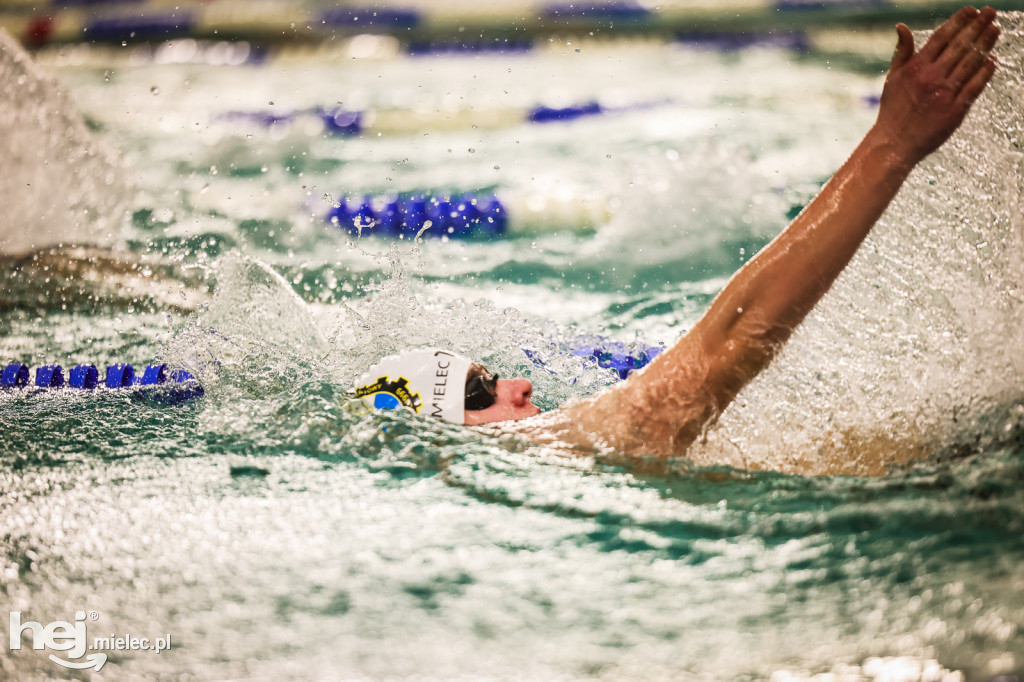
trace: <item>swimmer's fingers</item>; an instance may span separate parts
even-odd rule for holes
[[[996,14],[995,10],[990,7],[985,7],[976,18],[960,31],[936,60],[936,64],[941,74],[947,76],[953,73],[962,61],[976,52],[989,38],[988,30],[993,24]]]
[[[914,56],[914,40],[911,30],[904,23],[899,23],[896,27],[898,35],[898,41],[892,59],[890,70],[890,75],[898,70],[908,62]]]
[[[955,37],[977,17],[979,12],[976,8],[969,6],[961,9],[952,17],[935,30],[932,35],[918,54],[929,62],[935,61]]]
[[[969,107],[985,88],[987,84],[992,77],[996,69],[996,63],[994,59],[989,56],[963,87],[958,94],[957,99],[959,104],[965,109]]]
[[[963,54],[953,71],[949,76],[952,87],[958,91],[973,78],[976,73],[989,61],[989,53],[998,38],[1000,31],[997,25],[989,23],[975,41],[970,50]]]

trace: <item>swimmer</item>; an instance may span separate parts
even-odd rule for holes
[[[524,379],[502,379],[467,359],[440,349],[410,351],[383,359],[357,382],[357,396],[377,407],[403,407],[468,426],[497,422],[502,430],[514,430],[540,441],[584,448],[611,448],[625,455],[680,456],[715,421],[743,388],[768,365],[791,334],[836,280],[916,165],[945,142],[959,126],[997,68],[991,51],[999,35],[994,8],[964,7],[938,28],[918,52],[908,26],[897,25],[898,41],[883,90],[876,122],[841,168],[788,227],[732,277],[697,323],[677,343],[627,380],[543,415],[531,402],[532,384]]]

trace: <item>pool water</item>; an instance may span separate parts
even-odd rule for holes
[[[843,71],[816,57],[768,47],[724,52],[645,42],[555,41],[526,53],[408,57],[386,43],[249,55],[237,47],[179,42],[156,49],[71,47],[37,55],[38,70],[5,57],[1,124],[15,151],[4,170],[4,285],[0,293],[0,357],[30,365],[166,361],[200,376],[206,395],[172,407],[129,392],[0,392],[0,606],[43,624],[89,612],[89,636],[172,637],[167,651],[112,651],[100,673],[67,671],[27,645],[0,658],[3,675],[15,679],[458,679],[474,680],[785,679],[973,680],[1024,674],[1024,409],[1022,161],[1021,15],[1008,15],[997,79],[953,141],[919,168],[842,278],[768,371],[750,386],[685,460],[632,463],[614,454],[579,457],[402,413],[365,413],[344,398],[355,377],[383,355],[418,344],[452,347],[506,376],[529,376],[544,410],[598,390],[616,378],[571,353],[583,341],[670,344],[698,318],[729,275],[780,230],[835,170],[873,121],[882,76]],[[499,240],[402,239],[350,234],[323,221],[340,198],[492,191],[507,205],[512,234]],[[330,137],[310,111],[338,106],[376,116],[361,136]],[[523,109],[598,101],[612,112],[562,123],[525,123]],[[243,112],[285,117],[273,126]]]

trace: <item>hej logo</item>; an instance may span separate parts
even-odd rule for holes
[[[90,647],[88,640],[85,611],[78,611],[75,615],[75,622],[55,621],[44,627],[39,622],[29,621],[22,623],[21,612],[10,612],[9,650],[14,651],[22,649],[22,637],[26,632],[30,633],[33,650],[49,649],[67,653],[68,661],[53,654],[48,655],[51,661],[67,668],[76,669],[94,668],[98,672],[107,660],[107,653],[89,653],[83,661],[76,661],[89,650],[154,650],[158,653],[171,648],[171,638],[169,634],[162,638],[157,638],[151,646],[149,638],[138,638],[127,635],[123,636],[96,637]],[[97,620],[100,616],[94,611],[89,614],[89,620]]]
[[[38,650],[46,648],[58,651],[68,651],[67,656],[71,659],[78,659],[85,653],[87,645],[86,614],[82,610],[75,613],[75,624],[64,621],[54,621],[44,628],[39,622],[29,621],[22,625],[20,612],[10,612],[10,627],[9,644],[12,651],[21,649],[23,631],[29,630],[32,634],[32,648]],[[54,662],[69,668],[82,669],[95,666],[97,673],[108,659],[105,653],[87,655],[85,662],[66,661],[52,654],[48,657]]]

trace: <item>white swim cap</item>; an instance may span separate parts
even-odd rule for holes
[[[449,422],[463,424],[465,420],[464,398],[467,373],[472,364],[470,360],[443,349],[432,348],[413,350],[383,358],[356,381],[356,397],[375,408],[382,409],[407,408],[416,413],[440,418]]]

